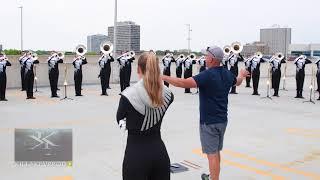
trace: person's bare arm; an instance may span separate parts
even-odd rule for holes
[[[240,72],[237,78],[237,82],[236,82],[235,86],[240,86],[245,78],[249,76],[249,72],[243,69],[241,70],[240,71]]]
[[[172,85],[176,87],[185,88],[196,88],[197,86],[196,82],[195,81],[192,77],[185,79],[172,77],[163,75],[162,78],[162,80],[167,82]]]

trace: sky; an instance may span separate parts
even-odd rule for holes
[[[153,49],[162,50],[187,49],[188,45],[187,38],[188,33],[186,24],[191,24],[191,49],[197,51],[214,44],[222,47],[238,40],[243,44],[259,40],[259,28],[268,28],[275,24],[292,28],[292,43],[320,43],[320,0],[314,0],[243,0],[230,0],[226,1],[210,0],[118,0],[118,21],[133,21],[141,26],[141,49],[148,50]],[[13,48],[20,49],[20,12],[19,5],[23,4],[24,49],[43,50],[73,50],[79,44],[86,44],[86,35],[99,34],[107,34],[107,27],[113,25],[114,17],[114,0],[0,0],[1,9],[0,14],[1,19],[0,42],[6,49]]]

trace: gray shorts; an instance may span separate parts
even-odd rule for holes
[[[214,154],[222,150],[223,146],[224,135],[226,130],[227,125],[227,121],[226,123],[210,124],[208,125],[204,124],[200,124],[200,137],[202,148],[203,153],[208,154]]]

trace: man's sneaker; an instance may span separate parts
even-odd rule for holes
[[[209,175],[205,174],[202,174],[201,177],[202,180],[210,180]]]

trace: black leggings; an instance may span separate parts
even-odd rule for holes
[[[129,135],[127,141],[127,145],[123,162],[123,180],[170,180],[170,160],[165,146],[163,142],[160,137],[161,136],[157,137]]]

